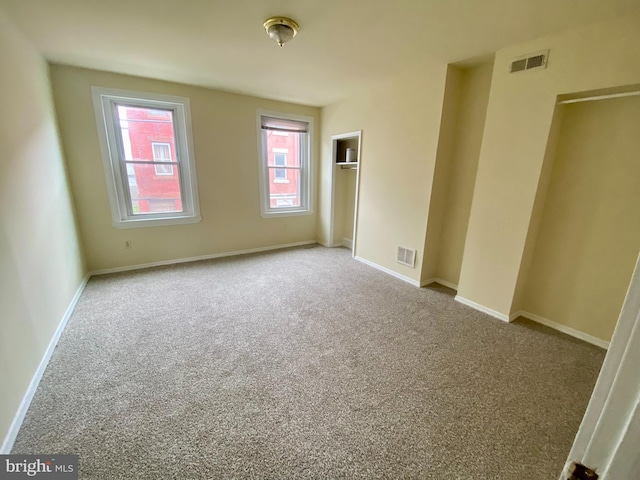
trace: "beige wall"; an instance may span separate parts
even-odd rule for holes
[[[59,144],[46,63],[0,12],[0,61],[2,65],[2,79],[0,121],[0,267],[0,304],[2,308],[0,319],[0,440],[4,437],[51,339],[85,274],[74,219],[72,204],[68,189],[62,153]]]
[[[526,290],[526,285],[533,260],[540,227],[543,219],[546,201],[555,162],[555,157],[560,138],[564,109],[560,104],[554,110],[553,117],[539,181],[526,239],[512,307],[512,312],[520,312],[523,308],[523,300]]]
[[[640,134],[640,96],[568,105],[564,107],[564,117],[552,175],[523,302],[524,310],[604,340],[609,341],[618,318],[640,248]]]
[[[461,72],[459,97],[454,134],[454,141],[446,197],[445,208],[442,217],[442,228],[436,277],[454,285],[458,284],[466,236],[481,145],[493,68],[493,60],[476,66],[465,68]]]
[[[505,316],[513,313],[513,302],[549,136],[557,95],[640,83],[640,64],[637,60],[637,53],[640,49],[640,16],[635,15],[592,25],[500,50],[496,56],[483,139],[458,291],[460,296]],[[508,65],[514,57],[550,48],[549,64],[547,70],[509,74]]]
[[[331,136],[351,131],[362,130],[358,223],[356,250],[358,256],[419,282],[422,268],[422,251],[425,241],[428,211],[438,143],[447,67],[442,66],[400,77],[356,96],[322,109],[322,133],[318,238],[324,245],[329,243],[331,160]],[[397,245],[417,249],[418,255],[415,269],[395,262]]]
[[[342,244],[344,240],[353,240],[353,231],[355,207],[355,195],[357,175],[356,170],[341,169],[337,166],[335,175],[334,214],[333,242],[331,246],[338,246]]]
[[[256,109],[314,116],[316,129],[320,126],[319,109],[217,91],[209,89],[58,65],[51,66],[53,88],[63,144],[66,152],[71,186],[76,203],[79,224],[89,270],[97,270],[306,241],[316,240],[316,212],[312,215],[263,219],[260,215]],[[91,94],[91,86],[96,86],[190,97],[194,145],[202,222],[195,224],[118,230],[113,228],[104,176]],[[318,151],[317,143],[311,147],[316,161]],[[132,249],[124,249],[125,239],[132,242]]]
[[[429,203],[427,228],[423,250],[424,260],[422,264],[421,284],[431,283],[437,275],[443,228],[447,206],[447,198],[450,175],[453,159],[461,83],[462,72],[459,68],[449,65],[447,70],[445,90],[442,102],[442,109],[436,157],[436,163],[432,183],[431,194]]]

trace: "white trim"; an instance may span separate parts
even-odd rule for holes
[[[640,95],[640,91],[630,91],[632,92],[627,92],[611,94],[601,95],[571,99],[559,101],[556,103],[559,105],[577,103],[581,102],[602,100],[609,99],[619,98]]]
[[[444,280],[440,278],[435,278],[435,282],[440,284],[451,289],[456,291],[456,293],[458,289],[458,285],[448,281]]]
[[[299,216],[312,215],[313,213],[312,211],[304,210],[296,211],[286,210],[282,208],[283,212],[277,212],[264,214],[260,216],[265,219],[271,218],[282,217],[288,217]]]
[[[356,252],[356,245],[358,233],[357,224],[358,226],[359,210],[360,183],[362,164],[362,130],[358,130],[357,132],[358,142],[357,158],[358,166],[356,173],[355,200],[354,198],[355,207],[353,225],[353,243],[352,256],[355,256]]]
[[[579,339],[604,349],[608,349],[610,344],[611,343],[601,339],[564,325],[558,323],[529,312],[523,311],[519,311],[511,315],[511,322],[520,316],[528,319]]]
[[[367,265],[390,275],[406,282],[416,287],[420,287],[420,282],[407,277],[387,268],[381,266],[375,263],[358,256],[354,256],[353,258],[358,261]]]
[[[100,275],[130,271],[148,268],[182,263],[186,263],[198,261],[232,256],[276,250],[293,247],[314,244],[318,242],[315,240],[304,241],[286,244],[242,250],[213,254],[162,261],[105,269],[94,271],[90,273],[91,276]]]
[[[80,297],[83,292],[90,277],[88,274],[82,281],[58,325],[23,397],[21,402],[0,448],[0,454],[4,455],[10,453],[36,391],[55,348],[73,312]]]
[[[509,316],[489,308],[476,303],[463,297],[456,295],[454,300],[493,317],[502,321],[507,322],[511,321]]]
[[[452,289],[456,291],[458,290],[458,285],[452,283],[436,277],[437,278],[431,278],[427,280],[422,282],[421,285],[423,287],[429,285],[433,283],[437,283],[448,288]]]
[[[112,226],[118,229],[145,228],[162,226],[184,224],[188,224],[199,223],[201,220],[201,215],[189,217],[169,217],[152,219],[136,219],[123,222],[112,222]]]
[[[353,240],[347,239],[348,238],[343,238],[341,245],[344,247],[351,249],[353,249]]]

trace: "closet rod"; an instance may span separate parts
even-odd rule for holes
[[[568,104],[582,102],[600,100],[618,98],[622,97],[635,96],[640,95],[640,91],[631,91],[633,92],[628,92],[613,94],[595,96],[565,100],[557,102],[559,104]]]

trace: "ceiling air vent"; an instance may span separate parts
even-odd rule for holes
[[[538,52],[522,57],[513,60],[510,65],[510,73],[514,73],[524,71],[545,69],[546,68],[549,50]]]
[[[416,251],[414,250],[403,247],[398,247],[397,252],[397,262],[410,267],[414,267],[415,261]]]

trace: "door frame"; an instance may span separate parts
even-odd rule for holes
[[[362,130],[359,130],[331,136],[332,145],[331,162],[330,209],[328,246],[333,247],[342,246],[342,242],[334,243],[334,238],[335,200],[335,189],[337,169],[341,166],[336,162],[337,156],[337,146],[338,140],[347,139],[357,139],[358,144],[356,178],[354,217],[353,232],[352,257],[356,257],[357,235],[357,226],[359,206],[359,199],[360,177],[362,165],[362,158],[361,154],[362,146]]]

